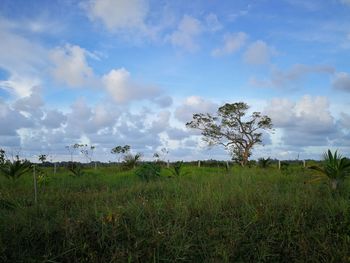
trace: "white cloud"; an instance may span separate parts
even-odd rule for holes
[[[114,123],[115,124],[117,117],[117,113],[118,113],[115,108],[113,109],[109,108],[108,106],[103,104],[98,104],[94,109],[92,118],[92,122],[94,126],[99,127],[113,127]]]
[[[252,65],[257,65],[268,64],[272,55],[276,54],[276,51],[272,48],[267,45],[264,41],[259,40],[249,45],[243,56],[245,64],[246,63]]]
[[[164,96],[162,97],[158,97],[153,99],[152,101],[159,106],[159,107],[164,108],[171,106],[173,102],[173,99],[169,96]]]
[[[336,73],[332,84],[335,89],[341,90],[345,91],[350,92],[350,74],[349,74],[345,72],[338,72],[340,73]]]
[[[40,73],[40,71],[46,64],[47,50],[39,44],[34,41],[31,41],[24,37],[16,33],[12,32],[14,26],[12,22],[5,20],[0,18],[0,37],[1,41],[0,46],[0,67],[15,75],[20,74],[31,75],[35,73]]]
[[[227,34],[224,37],[224,42],[222,47],[214,49],[212,52],[212,56],[216,57],[220,56],[229,55],[236,52],[244,46],[248,37],[246,33],[242,32],[237,33]]]
[[[28,118],[26,117],[18,111],[14,109],[8,104],[0,99],[0,117],[1,121],[0,130],[0,135],[15,136],[17,136],[17,130],[21,128],[28,127],[34,127],[34,123]]]
[[[135,100],[149,99],[154,98],[160,95],[160,90],[156,87],[140,85],[133,82],[128,71],[123,68],[119,69],[113,69],[107,74],[102,77],[102,81],[107,91],[116,102],[121,103],[126,103]]]
[[[89,18],[93,21],[101,21],[109,30],[113,31],[115,30],[132,29],[145,30],[145,25],[144,21],[147,15],[148,11],[148,6],[146,0],[92,0],[87,4],[82,5],[86,11]]]
[[[340,118],[340,122],[344,128],[348,129],[350,132],[350,114],[349,114],[342,112]]]
[[[50,52],[50,57],[54,65],[52,72],[53,77],[59,82],[69,85],[71,87],[80,87],[84,86],[89,85],[94,82],[94,75],[93,70],[88,64],[86,59],[86,55],[89,54],[86,50],[78,46],[66,44],[65,46],[56,48]]]
[[[264,87],[285,88],[289,88],[294,85],[308,75],[313,74],[332,74],[336,71],[332,66],[322,65],[313,65],[313,66],[301,64],[296,64],[289,69],[285,71],[280,70],[276,68],[272,70],[271,76],[267,79],[261,80],[254,78],[250,78],[250,82],[253,86]]]
[[[275,98],[270,101],[268,106],[265,110],[265,112],[270,118],[271,116],[274,126],[279,127],[287,127],[294,124],[295,118],[295,113],[293,110],[294,106],[295,108],[295,103],[285,98]]]
[[[174,127],[170,127],[172,128],[167,129],[167,132],[169,139],[174,140],[182,140],[189,137],[191,135],[188,130],[185,130]],[[188,143],[187,141],[186,143]]]
[[[26,77],[22,75],[21,76],[17,74],[14,74],[9,77],[9,79],[0,81],[0,89],[2,88],[16,96],[22,98],[22,97],[26,97],[31,95],[33,89],[41,84],[39,79],[34,77]]]
[[[66,122],[67,118],[63,113],[55,109],[53,110],[49,110],[45,113],[45,117],[42,119],[42,123],[46,128],[51,129],[59,128],[63,124]]]
[[[207,29],[212,32],[215,32],[221,30],[223,27],[221,23],[219,21],[216,15],[212,13],[210,13],[205,17],[206,25]]]
[[[150,129],[153,133],[157,133],[157,134],[164,131],[165,130],[169,127],[169,122],[171,114],[169,111],[162,111],[157,114],[157,119],[152,122],[151,125]]]
[[[198,50],[199,46],[196,42],[196,37],[197,37],[203,32],[203,28],[201,22],[197,19],[193,17],[188,15],[184,15],[177,28],[173,33],[167,36],[166,36],[165,40],[168,41],[174,46],[178,47],[183,48],[189,51],[193,51]]]
[[[312,146],[314,145],[327,146],[330,140],[337,136],[338,130],[335,123],[335,120],[329,109],[329,102],[327,98],[322,96],[312,97],[308,95],[304,95],[298,102],[293,102],[287,99],[273,99],[265,109],[263,114],[267,114],[270,117],[275,128],[279,128],[283,130],[282,140],[285,145],[302,146]]]
[[[44,106],[44,101],[41,94],[41,89],[38,87],[36,87],[29,96],[24,97],[20,98],[16,101],[13,104],[13,108],[18,111],[29,116],[31,116],[31,118],[36,120],[40,119],[43,115],[42,107]]]
[[[176,108],[175,113],[175,117],[179,120],[185,123],[191,121],[194,113],[212,113],[216,112],[217,108],[218,108],[216,104],[212,102],[198,96],[191,96],[186,98],[180,106]]]

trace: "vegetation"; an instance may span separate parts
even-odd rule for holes
[[[114,154],[118,156],[118,163],[120,160],[120,155],[123,155],[128,154],[131,148],[129,145],[126,145],[122,146],[118,146],[114,147],[111,151],[112,154]]]
[[[161,167],[159,164],[155,163],[143,163],[135,172],[135,173],[138,177],[147,182],[148,182],[151,180],[159,178],[161,174]]]
[[[345,178],[350,175],[350,161],[344,157],[341,156],[336,150],[334,154],[329,150],[327,150],[329,151],[324,153],[324,163],[323,167],[316,166],[312,166],[308,168],[318,171],[319,173],[313,181],[317,181],[322,180],[326,177],[330,182],[332,189],[335,190],[337,189],[339,184],[344,182]]]
[[[0,166],[5,163],[6,157],[5,150],[4,150],[0,148]]]
[[[67,167],[70,172],[70,175],[75,177],[79,177],[84,175],[84,172],[82,166],[78,163],[73,162],[69,164],[68,167]]]
[[[9,179],[15,180],[19,178],[30,170],[31,166],[30,162],[23,160],[15,159],[17,160],[12,161],[12,162],[8,160],[0,166],[0,173]]]
[[[135,168],[137,164],[141,161],[142,154],[141,153],[137,153],[134,155],[130,153],[128,154],[127,154],[123,157],[124,161],[123,163],[126,168],[130,169]]]
[[[270,158],[264,159],[266,158],[260,158],[259,157],[258,162],[259,167],[263,168],[267,168],[271,165],[272,161]]]
[[[47,155],[43,154],[40,154],[38,158],[38,160],[42,163],[44,163],[47,159]]]
[[[350,233],[349,229],[350,193],[350,182],[344,179],[344,185],[336,195],[326,184],[304,184],[304,180],[310,180],[315,172],[293,164],[293,175],[285,176],[276,166],[263,169],[257,167],[247,168],[231,166],[232,176],[227,176],[224,167],[211,167],[200,168],[182,163],[183,176],[169,178],[170,171],[163,168],[157,180],[150,180],[146,183],[131,171],[115,173],[114,167],[102,167],[97,171],[86,167],[86,175],[75,178],[69,176],[66,169],[59,168],[44,192],[39,188],[38,206],[33,204],[32,175],[23,176],[13,184],[4,177],[0,177],[0,262],[197,262],[347,262],[350,256]],[[52,168],[46,168],[48,173],[53,173]]]
[[[247,163],[252,150],[255,145],[262,143],[262,130],[268,130],[272,128],[272,120],[267,116],[263,115],[259,112],[253,112],[249,118],[244,118],[249,108],[247,104],[243,102],[237,102],[239,103],[228,104],[228,103],[218,108],[217,115],[212,115],[208,113],[199,113],[193,115],[193,120],[185,125],[188,127],[200,130],[203,136],[203,139],[210,145],[222,145],[230,152],[232,159],[238,162],[244,167]]]
[[[177,177],[181,176],[183,173],[183,161],[177,161],[173,166],[173,170],[171,170],[172,174]]]

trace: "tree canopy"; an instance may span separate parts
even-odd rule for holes
[[[210,145],[222,145],[230,152],[232,159],[238,161],[243,166],[248,163],[248,159],[254,146],[262,143],[262,131],[272,129],[272,123],[271,118],[258,112],[254,112],[248,117],[246,116],[250,106],[243,102],[231,103],[227,103],[220,107],[219,107],[216,115],[212,115],[208,113],[199,113],[193,114],[193,120],[186,124],[187,127],[200,130],[204,140]]]

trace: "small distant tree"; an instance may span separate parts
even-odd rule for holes
[[[269,156],[267,159],[263,158],[259,158],[258,161],[258,163],[259,167],[264,168],[268,168],[270,165],[272,161]]]
[[[193,120],[186,124],[187,127],[200,130],[204,141],[210,145],[222,145],[230,152],[232,159],[238,162],[244,167],[247,163],[254,146],[262,143],[262,130],[267,130],[272,129],[272,122],[269,117],[258,112],[253,112],[249,117],[245,117],[250,106],[243,102],[231,103],[227,103],[220,107],[219,107],[216,115],[212,115],[208,113],[197,113],[193,115]]]
[[[3,165],[4,164],[6,159],[6,155],[5,150],[4,150],[0,148],[0,165]]]
[[[124,166],[130,169],[133,168],[135,168],[137,164],[141,161],[142,155],[141,153],[136,153],[135,155],[131,153],[128,153],[123,157],[124,161]]]
[[[167,149],[168,148],[163,147],[160,151],[161,152],[155,152],[153,155],[153,157],[157,160],[154,160],[158,163],[166,162],[165,161],[165,159],[169,152]]]
[[[129,145],[125,145],[123,146],[117,146],[113,148],[112,147],[111,153],[116,155],[117,157],[118,155],[117,159],[119,164],[120,160],[121,156],[122,156],[129,153],[131,148]]]
[[[90,145],[85,144],[81,144],[79,147],[81,148],[80,152],[82,153],[85,158],[87,162],[92,162],[93,158],[93,153],[96,147],[92,145],[88,146]]]
[[[69,153],[71,158],[70,159],[71,162],[73,162],[73,156],[76,151],[81,145],[81,144],[76,143],[74,144],[65,146],[65,147]]]
[[[45,154],[41,154],[38,156],[38,160],[42,163],[44,163],[47,159],[47,155]]]

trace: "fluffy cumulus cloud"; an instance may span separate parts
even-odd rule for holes
[[[257,65],[268,64],[272,55],[276,54],[276,51],[272,48],[267,45],[264,41],[259,40],[249,45],[243,56],[245,64],[246,63],[252,65]]]
[[[63,124],[66,122],[67,118],[63,113],[58,110],[54,109],[55,110],[48,110],[45,114],[44,118],[42,119],[42,123],[45,128],[50,129],[60,128],[62,124]]]
[[[218,108],[216,104],[203,98],[199,96],[190,96],[185,99],[182,103],[182,104],[177,107],[174,113],[176,118],[180,121],[185,123],[191,121],[194,113],[212,113],[216,112],[217,108]]]
[[[283,130],[282,140],[285,145],[300,146],[306,147],[307,146],[327,146],[330,140],[339,135],[335,120],[331,114],[329,108],[329,102],[326,97],[313,97],[306,95],[296,102],[291,101],[287,99],[273,99],[265,109],[264,113],[271,117],[274,127]]]
[[[173,102],[173,100],[171,96],[164,96],[160,97],[156,97],[152,99],[153,102],[161,108],[165,108],[171,106]]]
[[[146,0],[92,0],[82,6],[87,12],[88,17],[93,21],[97,21],[102,22],[110,31],[129,29],[145,30],[145,19],[147,15],[148,10],[148,6]]]
[[[350,114],[342,112],[341,115],[340,121],[343,127],[346,129],[350,131]]]
[[[34,127],[34,123],[27,117],[23,114],[16,110],[10,105],[4,101],[0,100],[0,114],[1,122],[0,131],[0,135],[14,136],[17,137],[17,130],[21,128],[25,128]]]
[[[220,56],[229,55],[236,52],[242,48],[245,44],[247,40],[248,37],[246,33],[242,32],[237,32],[239,33],[233,33],[224,35],[223,46],[215,49],[212,52],[212,56],[216,57]]]
[[[55,79],[59,82],[67,85],[71,87],[80,87],[84,86],[89,85],[94,81],[94,74],[92,68],[88,65],[86,57],[88,53],[86,50],[78,46],[66,44],[65,46],[56,48],[50,52],[50,57],[53,63],[54,67],[52,70],[52,74]]]
[[[197,50],[200,46],[196,43],[196,39],[203,31],[203,27],[200,21],[197,19],[193,17],[188,15],[184,15],[178,26],[176,30],[165,38],[167,42],[170,42],[173,46],[178,47],[185,49],[189,51],[193,51]]]
[[[40,85],[41,83],[40,79],[39,79],[35,77],[29,77],[21,76],[16,74],[12,74],[7,80],[4,80],[0,81],[0,89],[6,90],[8,92],[16,97],[23,97],[30,96],[32,93],[33,89],[34,89]]]
[[[323,65],[314,65],[294,64],[290,69],[283,71],[279,69],[274,68],[272,71],[271,76],[267,79],[260,80],[262,79],[250,78],[250,82],[253,86],[264,87],[283,88],[287,88],[294,87],[298,82],[303,80],[307,76],[313,74],[327,74],[331,75],[335,73],[335,68],[331,66]]]
[[[132,80],[129,72],[123,68],[119,69],[113,69],[107,74],[102,77],[102,81],[109,95],[113,98],[115,102],[122,103],[126,103],[135,100],[150,99],[158,97],[160,94],[160,89],[156,87],[143,85],[136,83]],[[168,102],[157,101],[161,104],[165,105]]]
[[[340,72],[335,74],[332,85],[336,89],[348,92],[350,92],[350,74],[349,74],[345,72]]]

